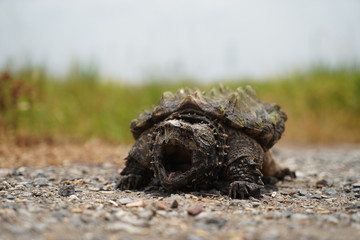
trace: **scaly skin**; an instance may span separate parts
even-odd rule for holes
[[[229,134],[228,145],[235,147],[230,147],[227,154],[225,171],[223,175],[229,184],[229,197],[244,199],[251,197],[250,196],[258,198],[260,197],[260,191],[263,185],[261,178],[262,176],[261,170],[264,159],[264,152],[261,146],[254,140],[241,132],[228,129]]]

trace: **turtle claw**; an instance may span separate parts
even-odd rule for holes
[[[134,174],[128,174],[130,175],[123,176],[120,178],[116,185],[116,188],[121,189],[119,190],[135,189],[138,187],[142,176]]]
[[[231,183],[229,187],[229,196],[234,199],[248,199],[250,196],[256,198],[260,198],[260,193],[262,186],[257,184],[244,181],[235,181]]]

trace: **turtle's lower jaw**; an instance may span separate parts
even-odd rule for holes
[[[193,164],[193,151],[189,147],[184,145],[176,139],[169,139],[166,144],[165,141],[161,147],[161,159],[154,164],[158,164],[158,176],[160,181],[164,188],[170,190],[178,188],[183,184],[187,183],[190,179],[189,175],[192,170]]]

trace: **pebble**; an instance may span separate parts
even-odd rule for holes
[[[70,195],[68,199],[69,201],[74,202],[78,201],[80,199],[75,195]]]
[[[308,220],[309,218],[309,216],[304,214],[296,213],[292,215],[291,214],[291,219],[298,220]]]
[[[4,181],[1,183],[0,184],[0,191],[7,190],[7,189],[11,188],[11,186],[8,182]]]
[[[33,196],[33,193],[29,192],[24,192],[26,193],[22,193],[21,196],[27,198]]]
[[[130,215],[126,215],[120,219],[122,220],[120,221],[136,226],[142,227],[146,227],[150,224],[147,223],[149,222],[144,219],[134,217],[128,216]]]
[[[171,205],[170,207],[173,209],[174,209],[178,208],[179,204],[177,200],[174,200]]]
[[[306,196],[309,194],[307,192],[300,190],[297,192],[299,196]]]
[[[115,180],[121,167],[112,165],[105,169],[98,166],[85,164],[62,166],[54,166],[37,169],[26,167],[17,171],[9,170],[0,171],[10,173],[0,176],[0,225],[1,239],[73,239],[81,235],[85,240],[128,239],[236,239],[282,240],[292,238],[336,239],[341,238],[350,239],[360,230],[360,201],[357,197],[360,192],[358,173],[360,169],[357,158],[345,160],[350,153],[332,156],[323,150],[327,160],[320,164],[319,159],[311,157],[318,154],[315,150],[309,158],[295,150],[290,155],[297,156],[292,164],[283,164],[303,172],[303,178],[280,182],[259,200],[252,198],[246,200],[232,199],[213,190],[214,194],[209,191],[170,194],[159,188],[136,191],[120,191],[113,189]],[[314,179],[319,178],[328,182],[331,175],[332,187],[324,186],[319,189],[315,188]],[[340,156],[345,158],[344,166],[336,165]],[[270,196],[276,190],[276,196]],[[318,171],[312,169],[323,169]]]
[[[333,196],[338,194],[338,191],[337,193],[336,189],[331,188],[329,189],[325,189],[324,192],[325,194]]]
[[[355,203],[350,205],[347,207],[345,208],[348,209],[360,209],[360,201],[359,201]]]
[[[322,199],[323,197],[319,194],[313,194],[312,196],[311,194],[311,198],[318,199]]]
[[[256,208],[260,206],[262,204],[259,202],[253,202],[252,205],[252,207]]]
[[[137,201],[131,202],[126,204],[126,207],[130,208],[137,207],[143,207],[145,206],[145,202],[142,200]]]
[[[331,185],[327,180],[323,179],[321,180],[320,180],[316,182],[316,186],[317,188],[330,187]]]
[[[10,200],[14,200],[15,198],[13,195],[9,194],[8,193],[5,197],[5,198]]]
[[[187,213],[191,216],[195,216],[199,214],[203,211],[203,208],[198,206],[196,207],[194,207],[187,210]]]
[[[153,203],[153,206],[158,210],[166,210],[167,208],[167,206],[163,203],[161,201],[157,201]]]
[[[170,199],[175,199],[175,200],[179,199],[183,199],[183,197],[178,194],[171,194],[170,197]]]
[[[155,216],[155,212],[151,210],[144,210],[146,211],[141,211],[137,213],[136,213],[139,217],[143,219],[150,220]]]
[[[39,178],[35,178],[33,182],[34,185],[37,186],[41,186],[39,187],[46,186],[48,185],[48,179],[43,177],[37,177]]]
[[[133,202],[133,200],[129,198],[122,198],[117,201],[122,205],[125,205],[129,203]]]
[[[75,194],[75,186],[73,185],[65,185],[63,186],[59,189],[58,194],[61,196],[67,197],[71,195]]]
[[[224,218],[213,216],[207,216],[206,218],[202,217],[201,220],[197,221],[195,224],[195,226],[205,229],[206,231],[215,232],[219,231],[224,225],[225,225],[226,221]]]

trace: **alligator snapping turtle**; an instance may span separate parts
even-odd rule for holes
[[[239,198],[260,197],[260,191],[263,185],[262,176],[269,176],[281,179],[286,175],[295,175],[288,169],[281,169],[274,160],[269,150],[280,138],[284,130],[284,123],[288,118],[278,105],[263,103],[257,97],[253,89],[249,86],[237,88],[236,92],[221,86],[208,92],[202,92],[198,90],[182,89],[175,93],[165,92],[158,105],[151,110],[143,112],[139,117],[131,122],[131,132],[136,141],[126,159],[126,165],[117,184],[117,188],[124,190],[144,187],[155,181],[167,190],[188,189],[203,189],[215,187],[226,192],[233,198]]]

